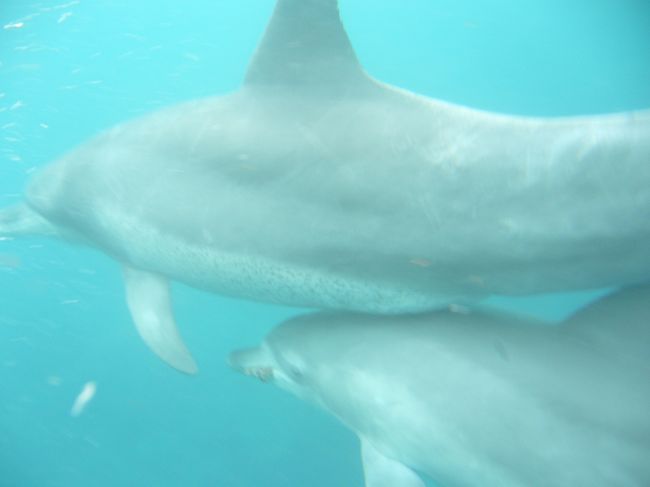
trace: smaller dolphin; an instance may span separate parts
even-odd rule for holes
[[[650,483],[650,286],[625,290],[590,305],[559,326],[546,326],[518,317],[485,312],[456,313],[449,311],[407,316],[379,316],[345,313],[319,313],[294,318],[273,330],[259,348],[234,352],[229,361],[236,370],[275,384],[331,412],[360,437],[366,487],[424,487],[418,471],[428,475],[441,486],[647,487]]]

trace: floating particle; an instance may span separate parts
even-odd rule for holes
[[[12,22],[14,23],[5,24],[4,27],[5,30],[14,29],[18,29],[24,27],[24,22]]]
[[[81,391],[76,398],[72,407],[69,414],[73,417],[78,417],[84,410],[88,404],[93,398],[96,392],[96,383],[93,381],[88,381],[83,387]]]
[[[68,12],[61,14],[61,15],[57,21],[58,24],[62,23],[67,20],[71,15],[72,17],[72,12]]]
[[[94,448],[99,448],[100,446],[99,442],[97,442],[94,438],[87,436],[83,437],[84,441]]]

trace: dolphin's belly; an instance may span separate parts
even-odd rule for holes
[[[383,279],[368,278],[353,269],[343,272],[329,268],[325,261],[321,265],[284,261],[259,253],[248,253],[222,250],[216,245],[200,244],[184,240],[168,233],[162,233],[155,228],[121,213],[104,212],[101,216],[102,225],[109,229],[100,244],[111,253],[116,253],[118,258],[134,266],[168,276],[195,287],[227,295],[292,306],[350,310],[374,313],[410,313],[439,308],[451,302],[468,302],[467,295],[444,294],[423,288],[420,283],[387,276]]]
[[[433,263],[415,249],[427,246],[419,236],[428,234],[421,224],[407,233],[402,227],[410,226],[402,207],[376,203],[373,194],[364,199],[351,198],[352,190],[334,194],[332,187],[323,188],[325,176],[308,181],[282,178],[275,182],[268,173],[244,167],[236,169],[197,162],[193,171],[185,171],[182,159],[158,152],[151,154],[138,148],[139,166],[132,166],[133,152],[113,147],[110,134],[101,137],[45,170],[29,190],[30,204],[47,219],[127,264],[164,275],[198,288],[227,295],[292,306],[350,310],[377,313],[411,313],[443,307],[452,302],[466,302],[485,293],[470,279],[470,289],[449,278],[447,272],[435,272]],[[93,161],[98,151],[108,155]]]

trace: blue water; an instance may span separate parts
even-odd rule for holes
[[[187,378],[166,367],[144,347],[133,328],[125,306],[119,266],[98,252],[46,239],[0,241],[0,487],[154,486],[307,487],[362,486],[356,438],[330,417],[270,386],[266,387],[231,372],[223,360],[230,349],[258,343],[267,330],[297,310],[227,299],[174,285],[174,305],[182,331],[202,370],[197,377]],[[17,201],[31,172],[106,126],[175,102],[236,89],[272,9],[272,0],[195,0],[191,2],[104,0],[73,2],[1,0],[0,9],[0,101],[0,207]],[[342,16],[362,63],[374,77],[430,96],[494,111],[540,115],[588,114],[650,107],[650,3],[645,0],[341,0]],[[548,319],[559,319],[592,297],[591,293],[513,300],[496,298],[493,302]],[[95,380],[98,394],[80,417],[72,418],[68,411],[84,383]]]

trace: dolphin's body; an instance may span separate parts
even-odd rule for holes
[[[495,293],[518,294],[600,287],[636,282],[650,276],[650,111],[591,117],[548,119],[513,117],[477,111],[426,98],[376,82],[362,71],[340,22],[336,0],[279,0],[265,35],[250,66],[244,86],[233,94],[181,104],[108,129],[40,172],[28,188],[25,204],[0,212],[0,235],[51,234],[70,237],[100,248],[124,264],[129,305],[140,334],[156,353],[175,367],[190,373],[197,367],[177,332],[171,310],[168,277],[214,292],[288,305],[385,313],[418,312]]]
[[[628,289],[591,305],[556,328],[509,316],[481,313],[459,314],[446,311],[418,315],[386,317],[348,313],[321,313],[295,318],[273,330],[260,348],[232,353],[230,363],[240,371],[274,383],[334,414],[360,437],[367,487],[423,487],[416,470],[427,474],[442,487],[645,487],[650,485],[650,287]]]

